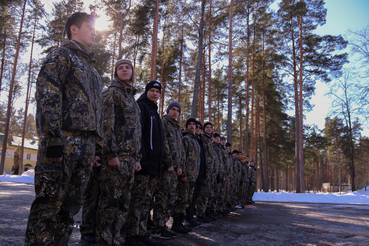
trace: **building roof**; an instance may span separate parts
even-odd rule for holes
[[[25,138],[24,141],[24,148],[32,149],[34,150],[38,150],[38,141],[33,139],[29,139]],[[22,143],[22,137],[14,136],[12,136],[11,146],[18,146],[20,147]]]

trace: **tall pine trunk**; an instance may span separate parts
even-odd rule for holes
[[[153,32],[152,44],[151,61],[151,67],[150,80],[156,80],[157,78],[156,64],[157,60],[157,45],[158,39],[157,41],[158,29],[159,10],[159,0],[156,0],[156,5],[154,21]]]
[[[10,83],[8,101],[6,118],[4,134],[2,151],[1,154],[0,171],[0,175],[4,175],[4,167],[8,140],[9,128],[10,119],[12,108],[12,99],[15,80],[16,73],[17,69],[17,64],[19,55],[20,47],[20,42],[22,35],[22,31],[24,19],[27,0],[24,0],[23,8],[21,18],[20,26],[17,41],[13,67],[12,76]]]
[[[29,103],[31,92],[32,87],[31,86],[31,80],[32,72],[31,74],[32,68],[33,50],[34,44],[35,34],[37,23],[37,10],[36,8],[34,27],[31,44],[31,49],[29,65],[28,72],[28,77],[27,90],[25,106],[24,118],[22,134],[22,139],[20,151],[20,161],[19,165],[18,174],[20,175],[22,174],[23,166],[24,145],[24,141],[26,132],[26,128],[28,112]]]
[[[300,35],[299,39],[300,57],[299,81],[299,157],[300,171],[299,175],[300,181],[300,192],[303,193],[305,192],[305,185],[304,164],[304,158],[303,137],[303,66],[304,62],[303,43],[303,38],[302,19],[302,15],[300,15],[299,18],[299,25]]]
[[[228,107],[227,128],[227,141],[231,143],[232,141],[232,80],[233,66],[232,68],[233,60],[233,53],[232,55],[233,49],[233,45],[232,41],[233,35],[233,10],[234,2],[235,1],[231,0],[230,13],[229,12],[230,17],[229,24],[229,48],[228,46],[229,53],[228,78]]]
[[[211,57],[211,49],[212,35],[211,37],[212,31],[212,0],[210,0],[209,14],[208,33],[208,39],[209,44],[208,45],[208,67],[209,71],[208,76],[208,114],[209,122],[212,122],[212,80],[211,75],[212,77],[212,73],[211,64],[212,66]]]
[[[5,56],[6,44],[6,40],[7,34],[6,33],[7,29],[6,31],[6,26],[4,26],[4,36],[3,45],[2,56],[2,60],[0,72],[0,94],[1,96],[2,86],[2,81],[4,69],[5,63]]]
[[[195,79],[194,88],[194,94],[191,109],[191,115],[189,115],[193,118],[196,118],[198,113],[197,111],[198,101],[200,82],[201,72],[202,62],[203,48],[204,28],[204,20],[205,8],[206,0],[202,0],[201,3],[201,17],[199,29],[198,46],[196,69]]]

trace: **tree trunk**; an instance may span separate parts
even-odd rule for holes
[[[26,131],[27,119],[28,113],[28,109],[31,92],[32,87],[31,86],[31,72],[32,66],[33,50],[34,44],[35,34],[37,23],[37,10],[36,8],[35,19],[34,27],[31,44],[31,49],[29,65],[28,72],[28,79],[27,90],[25,108],[24,116],[24,120],[22,134],[22,141],[20,151],[20,160],[18,174],[21,175],[23,170],[23,164],[24,146],[24,142]]]
[[[204,26],[204,17],[206,0],[202,0],[201,3],[201,17],[199,29],[198,46],[198,54],[196,67],[196,71],[194,87],[194,93],[191,110],[191,115],[189,115],[193,118],[196,118],[197,116],[198,97],[199,93],[200,78],[201,74],[203,47]]]
[[[249,16],[249,10],[247,13],[247,36],[246,55],[246,107],[246,116],[245,120],[246,122],[245,137],[245,141],[244,150],[246,155],[249,155],[249,147],[248,143],[249,139],[249,113],[250,109],[249,102],[249,94],[250,90],[249,89],[250,85],[249,78],[249,59],[250,39],[250,35]]]
[[[251,154],[250,156],[251,160],[256,160],[255,145],[254,139],[255,137],[254,127],[255,121],[254,113],[255,89],[255,48],[253,48],[252,55],[252,76],[251,81],[252,79],[251,102],[251,126],[250,130],[251,136],[250,140],[251,146],[250,145]],[[253,40],[253,44],[255,44],[256,35],[255,34],[256,28],[254,25],[254,33]]]
[[[12,108],[12,99],[15,80],[16,73],[17,69],[17,63],[19,54],[20,46],[20,42],[22,35],[22,31],[24,19],[27,0],[25,0],[23,6],[22,14],[21,19],[19,31],[17,41],[13,67],[12,76],[10,83],[8,101],[7,111],[6,118],[4,134],[2,151],[1,155],[0,170],[0,175],[4,175],[4,166],[6,154],[9,130],[9,125]]]
[[[235,1],[231,0],[230,10],[229,31],[229,45],[228,50],[229,48],[229,53],[228,78],[228,108],[227,129],[227,141],[231,143],[232,141],[232,80],[233,66],[232,68],[233,60],[233,53],[232,55],[233,49],[232,39],[233,37],[233,10],[234,2]]]
[[[157,78],[156,64],[157,58],[157,45],[158,39],[157,41],[158,29],[159,10],[159,0],[156,0],[156,5],[154,21],[153,32],[152,44],[151,63],[151,67],[150,80],[156,80]]]
[[[183,32],[184,32],[183,30],[184,28],[182,24],[181,37],[181,42],[180,53],[179,70],[179,83],[178,100],[179,104],[181,101],[181,97],[182,83],[181,78],[182,80],[182,71],[183,55],[183,45],[184,41],[183,38],[184,40]]]
[[[0,94],[1,96],[2,86],[2,81],[4,69],[5,62],[5,58],[6,42],[6,26],[4,26],[4,38],[3,43],[2,60],[0,74]]]
[[[295,148],[296,168],[296,173],[297,171],[296,180],[296,192],[299,193],[301,192],[300,185],[300,166],[299,155],[300,151],[299,150],[300,146],[299,141],[299,126],[300,128],[299,119],[299,101],[298,90],[297,69],[296,55],[295,44],[294,33],[292,29],[291,28],[292,44],[293,65],[294,81],[294,87],[295,97],[294,95],[295,103]]]
[[[266,96],[265,89],[266,91],[265,78],[265,71],[264,52],[264,33],[263,36],[263,51],[262,70],[262,81],[263,105],[263,116],[264,136],[264,162],[265,172],[267,176],[269,172],[268,167],[268,156],[267,133],[267,126],[266,107]],[[273,180],[270,181],[273,182]],[[272,184],[271,187],[273,186]]]
[[[210,0],[209,14],[208,33],[208,43],[209,41],[208,50],[208,63],[209,63],[208,67],[209,71],[208,76],[208,114],[209,122],[212,122],[212,77],[211,79],[212,74],[211,65],[212,65],[211,58],[211,46],[212,38],[211,34],[212,30],[212,0]]]
[[[300,192],[303,193],[305,192],[305,185],[304,164],[304,158],[303,137],[303,69],[304,59],[303,46],[302,19],[302,15],[300,15],[299,18],[299,25],[300,35],[299,39],[300,53],[300,59],[299,80],[299,155],[300,171],[299,175],[300,181]]]

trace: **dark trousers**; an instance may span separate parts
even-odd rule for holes
[[[186,220],[189,221],[193,220],[193,217],[195,213],[195,208],[196,200],[198,199],[201,190],[204,185],[203,183],[195,183],[195,185],[192,200],[190,201],[190,205],[186,210]]]

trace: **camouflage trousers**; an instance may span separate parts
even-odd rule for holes
[[[131,199],[131,191],[134,181],[134,172],[135,160],[129,156],[118,156],[120,163],[120,168],[113,168],[109,166],[106,159],[102,168],[102,172],[100,178],[100,185],[101,193],[99,200],[97,222],[96,235],[97,245],[121,245],[122,240],[120,232],[126,221]]]
[[[226,196],[227,184],[227,180],[220,182],[220,185],[218,186],[217,201],[217,206],[216,210],[218,211],[222,211],[223,210],[225,206]]]
[[[205,216],[206,211],[208,206],[209,200],[210,200],[214,197],[214,193],[212,188],[212,184],[213,182],[211,177],[209,176],[207,176],[204,185],[200,191],[199,197],[198,198],[196,202],[196,215],[199,216]]]
[[[214,196],[209,199],[209,203],[210,211],[212,212],[216,212],[218,206],[219,200],[219,198],[220,194],[219,194],[222,183],[218,183],[215,177],[213,180],[212,187],[212,189]]]
[[[252,200],[252,198],[254,194],[256,187],[255,185],[251,185],[250,183],[249,187],[248,196],[248,200]]]
[[[90,176],[95,154],[96,135],[92,133],[76,132],[64,132],[63,139],[64,147],[64,151],[61,163],[50,162],[46,156],[46,140],[42,138],[39,147],[37,163],[35,170],[35,189],[36,197],[32,204],[28,221],[26,232],[25,245],[59,245],[63,246],[67,245],[72,232],[74,222],[73,217],[80,210],[82,203],[82,197]]]
[[[127,231],[126,232],[127,237],[134,236],[144,236],[146,232],[147,228],[147,223],[149,215],[150,209],[150,205],[156,188],[158,177],[149,175],[135,175],[133,186],[131,192],[131,198],[128,215],[127,214],[126,227]]]
[[[84,195],[83,201],[82,220],[82,224],[80,230],[82,235],[89,234],[95,234],[96,224],[96,218],[100,193],[100,174],[101,166],[97,167],[93,167],[91,175],[86,189]]]
[[[166,171],[163,176],[158,179],[156,190],[155,188],[153,207],[153,217],[154,227],[152,230],[153,233],[157,233],[164,229],[167,229],[166,223],[170,220],[171,211],[173,210],[176,199],[176,195],[178,179],[176,173],[176,172],[169,173]]]
[[[192,188],[192,192],[190,192],[190,187],[189,182],[183,182],[180,180],[178,181],[177,190],[177,198],[175,202],[173,211],[172,212],[172,216],[173,218],[178,217],[184,218],[186,211],[187,207],[189,207],[190,202],[189,204],[190,199],[189,195],[191,194],[191,200],[192,198],[193,190],[194,186],[194,182],[192,182],[193,184]]]

